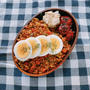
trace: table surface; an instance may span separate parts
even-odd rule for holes
[[[90,90],[90,0],[0,0],[0,90]],[[56,70],[50,74],[45,76],[37,77],[30,77],[26,75],[25,75],[18,70],[14,64],[12,58],[12,45],[15,38],[17,34],[26,22],[26,21],[31,19],[33,15],[34,15],[40,11],[41,11],[47,8],[55,8],[53,7],[64,9],[72,13],[75,17],[79,25],[79,34],[77,42],[71,54],[64,64],[61,66]]]

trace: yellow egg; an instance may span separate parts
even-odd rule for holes
[[[22,41],[17,42],[14,47],[14,53],[17,59],[23,61],[27,60],[28,58],[29,60],[29,56],[30,57],[32,52],[32,48],[30,44],[24,40],[20,40]]]
[[[51,43],[50,50],[49,54],[53,55],[57,54],[61,51],[63,47],[63,43],[61,39],[59,39],[61,38],[55,35],[49,35],[47,38],[49,39]]]
[[[26,41],[30,43],[32,47],[32,56],[31,54],[30,58],[34,58],[40,54],[41,48],[41,43],[40,42],[37,38],[31,37],[26,40]]]
[[[47,37],[43,35],[41,35],[36,38],[39,40],[40,40],[41,46],[41,51],[39,56],[44,56],[49,53],[49,48],[50,50],[49,45],[50,42]]]

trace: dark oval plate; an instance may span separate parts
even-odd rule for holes
[[[63,61],[58,65],[56,65],[58,66],[49,71],[45,73],[39,74],[33,74],[26,72],[20,68],[16,62],[15,62],[14,58],[14,54],[13,49],[16,42],[16,40],[21,32],[23,31],[21,30],[25,27],[22,28],[16,37],[16,39],[14,41],[12,49],[12,54],[13,60],[18,69],[25,74],[29,76],[36,76],[34,77],[46,75],[52,72],[57,69],[57,68],[63,64],[70,54],[76,43],[78,36],[78,31],[79,31],[77,22],[74,16],[70,13],[68,11],[57,8],[49,8],[51,9],[47,9],[42,11],[37,14],[30,20],[24,25],[27,25],[33,18],[37,17],[35,18],[39,18],[39,20],[41,20],[43,15],[44,15],[45,12],[50,11],[60,11],[58,12],[62,15],[60,16],[64,15],[62,16],[70,16],[72,18],[73,26],[72,24],[72,29],[75,33],[74,32],[75,36],[74,38],[71,42],[70,40],[71,43],[70,43],[72,46],[69,51],[66,55]]]

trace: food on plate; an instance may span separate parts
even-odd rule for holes
[[[67,25],[71,26],[72,24],[72,19],[68,16],[61,16],[60,19],[61,23],[67,24]]]
[[[61,39],[59,39],[61,38],[55,35],[49,35],[48,38],[49,38],[51,42],[50,51],[49,53],[52,55],[54,55],[60,53],[60,51],[61,51],[63,47],[63,43]]]
[[[58,30],[61,35],[67,38],[65,39],[68,41],[72,40],[74,36],[74,32],[72,30],[72,19],[68,16],[61,16],[60,19],[61,22],[60,23]]]
[[[32,52],[32,48],[30,44],[26,41],[24,40],[20,40],[22,41],[17,42],[14,47],[14,53],[17,58],[18,59],[22,61],[24,61],[28,59],[30,58],[28,57],[30,57]]]
[[[60,24],[59,28],[58,29],[59,33],[64,36],[68,34],[66,33],[70,30],[70,26],[69,26],[65,24]]]
[[[74,36],[74,33],[71,29],[67,32],[66,39],[68,41],[72,40]]]
[[[30,57],[28,58],[34,58],[40,54],[41,49],[41,45],[40,41],[36,38],[32,37],[29,38],[25,40],[32,46],[32,53]]]
[[[57,26],[60,22],[60,15],[58,11],[55,12],[49,11],[44,13],[46,14],[43,16],[43,21],[47,24],[49,25],[47,26],[53,28],[56,27],[56,24]]]
[[[35,74],[40,74],[45,73],[53,69],[59,65],[64,59],[65,57],[68,53],[71,48],[72,45],[71,42],[74,38],[74,31],[72,27],[73,23],[73,22],[71,17],[60,14],[60,12],[56,11],[57,12],[49,11],[47,12],[45,12],[44,16],[42,16],[43,19],[40,18],[40,20],[37,18],[33,18],[23,29],[18,36],[17,40],[16,38],[16,43],[14,47],[14,51],[15,55],[14,54],[14,59],[18,66],[24,71],[28,73]],[[29,47],[29,48],[25,54],[23,54],[23,50],[21,49],[24,47]],[[19,43],[20,43],[21,47],[20,49],[19,47],[19,53],[16,52],[18,44]],[[19,42],[22,42],[24,41],[25,43],[26,44],[22,46],[22,43]]]
[[[41,35],[36,38],[40,41],[41,45],[41,51],[39,56],[44,56],[48,54],[50,48],[49,45],[50,41],[49,40],[46,36],[42,35]]]

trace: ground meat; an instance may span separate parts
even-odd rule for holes
[[[54,29],[52,32],[52,29],[51,31],[49,27],[48,29],[47,23],[46,25],[43,21],[36,18],[35,18],[27,25],[26,25],[19,35],[17,39],[17,42],[21,40],[24,40],[28,38],[29,37],[33,37],[31,36],[35,37],[41,35],[46,35],[46,36],[51,34],[55,34],[59,36],[62,40],[64,45],[62,50],[59,54],[55,55],[49,55],[49,54],[45,56],[39,57],[37,57],[33,59],[28,59],[28,60],[23,62],[18,60],[14,55],[14,58],[16,59],[14,59],[18,66],[23,70],[29,73],[36,74],[44,73],[49,71],[56,67],[60,62],[62,62],[65,56],[68,52],[71,46],[70,43],[69,45],[67,40],[66,42],[66,38],[59,34],[53,31],[56,31]]]

